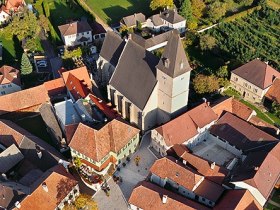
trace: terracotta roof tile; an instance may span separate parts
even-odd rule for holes
[[[68,145],[70,143],[73,136],[79,124],[77,123],[75,124],[73,124],[65,125],[65,129],[66,141]]]
[[[191,191],[192,191],[194,187],[203,177],[193,170],[189,169],[178,163],[175,163],[173,158],[169,157],[169,158],[164,157],[155,161],[155,162],[150,169],[150,172],[164,179],[167,178],[182,186]]]
[[[62,35],[66,36],[76,34],[91,31],[93,30],[91,28],[87,21],[77,21],[75,22],[74,22],[63,25],[58,26],[59,29]]]
[[[57,165],[51,169],[46,172],[43,176],[47,176],[46,178],[39,181],[41,182],[37,189],[20,202],[22,210],[27,210],[50,209],[55,209],[60,203],[72,190],[78,183],[71,174],[66,172],[65,168],[61,165]],[[42,183],[45,183],[48,189],[48,192],[45,191],[42,186]]]
[[[210,133],[220,137],[221,138],[227,141],[232,145],[233,145],[238,149],[245,151],[249,149],[250,149],[268,144],[272,142],[276,142],[278,140],[276,138],[268,134],[245,121],[228,112],[227,111],[217,122],[217,123],[210,128]]]
[[[142,182],[133,190],[131,195],[128,201],[129,203],[142,209],[148,210],[172,210],[170,209],[179,210],[192,210],[197,209],[201,210],[205,210],[210,209],[202,205],[191,200],[174,193],[158,186],[154,184],[145,181],[143,182]],[[168,196],[167,201],[165,204],[161,201],[163,196],[164,195]]]
[[[6,84],[13,83],[19,86],[21,85],[20,78],[20,74],[19,70],[16,69],[10,66],[7,66],[5,65],[0,68],[0,84]]]
[[[22,0],[7,0],[6,3],[6,10],[8,10],[8,11],[12,9],[18,10],[17,9],[18,7],[24,4],[24,1]]]
[[[118,120],[114,119],[114,120],[108,123],[103,127],[99,130],[96,130],[85,125],[80,123],[69,145],[72,148],[90,158],[96,161],[99,161],[109,153],[110,151],[117,152],[127,144],[135,135],[139,133],[138,129],[131,126]],[[87,144],[87,147],[83,146]]]
[[[194,193],[207,199],[211,201],[216,202],[221,196],[225,189],[220,185],[210,181],[206,179],[204,179],[198,186],[194,191]]]
[[[229,112],[247,121],[253,112],[253,110],[237,100],[231,97],[217,104],[212,107],[213,111],[217,114],[219,118],[226,112]]]
[[[232,73],[236,74],[237,75],[251,83],[264,90],[265,89],[271,85],[272,85],[273,81],[276,77],[280,77],[280,73],[267,64],[257,59],[251,61],[232,71]]]
[[[266,94],[265,97],[271,100],[271,101],[275,101],[280,104],[280,78],[275,80],[270,88]]]
[[[1,96],[0,99],[0,115],[2,115],[6,113],[11,112],[17,111],[29,108],[37,105],[41,105],[41,104],[49,101],[49,97],[44,85],[40,85],[38,86],[9,94]]]
[[[241,189],[239,190],[228,190],[225,194],[221,199],[219,203],[214,207],[214,210],[226,210],[224,209],[233,210],[231,209],[238,210],[245,210],[243,209],[250,210],[259,210],[263,209],[261,205],[255,200],[253,196],[250,192],[249,190],[245,190]]]
[[[63,78],[57,78],[59,79],[55,79],[50,81],[44,82],[44,85],[46,89],[48,92],[49,96],[56,96],[58,94],[66,92],[66,88],[65,84],[63,80]]]
[[[276,137],[276,138],[280,137],[277,135],[277,132],[278,128],[264,121],[258,117],[256,116],[252,116],[249,121],[251,123],[257,127],[258,128],[271,135]]]

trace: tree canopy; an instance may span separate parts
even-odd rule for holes
[[[206,51],[204,50],[209,50],[213,49],[216,45],[216,39],[208,34],[204,34],[206,35],[202,35],[200,38],[199,43],[201,50]]]
[[[32,73],[33,68],[29,60],[28,56],[24,53],[23,53],[21,61],[21,74],[24,75],[28,75],[28,74]]]
[[[220,2],[218,1],[217,1],[213,2],[213,3],[209,5],[208,15],[211,21],[216,22],[225,15],[227,7],[226,3]]]
[[[193,81],[195,91],[199,94],[211,93],[219,89],[219,83],[218,79],[214,76],[213,75],[209,76],[205,76],[205,75],[200,74],[196,76]]]
[[[192,12],[193,16],[197,17],[195,18],[201,18],[199,17],[203,16],[203,11],[205,10],[206,6],[203,0],[191,0],[192,6]]]
[[[150,6],[151,10],[164,9],[162,8],[173,7],[174,5],[173,0],[151,0]]]

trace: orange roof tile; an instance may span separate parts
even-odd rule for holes
[[[131,195],[128,201],[129,203],[142,209],[157,210],[172,210],[170,209],[179,210],[192,210],[197,209],[201,210],[205,210],[210,209],[202,205],[191,200],[174,193],[149,182],[143,181],[133,190]],[[167,196],[167,202],[164,204],[162,201],[163,194]]]
[[[270,88],[266,94],[265,97],[271,100],[271,101],[275,101],[280,104],[280,78],[275,80]]]
[[[49,101],[49,97],[44,85],[40,85],[35,87],[16,92],[10,94],[4,95],[0,97],[0,115],[10,112],[18,111],[32,107],[37,105],[41,105],[41,104]]]
[[[198,186],[194,191],[195,194],[203,197],[211,201],[216,202],[221,196],[225,189],[220,185],[206,179],[204,179]]]
[[[99,161],[109,153],[110,151],[117,152],[127,144],[135,135],[139,133],[138,129],[131,126],[118,120],[114,119],[114,120],[108,123],[103,127],[99,131],[80,123],[76,131],[73,136],[69,146],[75,150],[96,161]],[[83,145],[87,145],[86,147]]]
[[[150,172],[164,179],[167,178],[184,187],[187,189],[192,191],[194,187],[203,177],[198,173],[191,169],[189,169],[181,165],[178,164],[180,163],[175,163],[173,158],[169,157],[169,158],[164,157],[155,161],[155,162],[150,169]]]
[[[259,210],[263,209],[261,205],[258,203],[250,192],[249,190],[241,189],[239,190],[228,190],[225,194],[221,199],[219,203],[214,207],[214,210],[223,210],[227,209],[242,210],[246,209],[247,210]]]
[[[57,78],[59,79],[55,79],[50,81],[45,82],[44,85],[50,96],[54,96],[61,93],[66,91],[66,86],[65,86],[63,78]]]
[[[249,120],[248,119],[251,115],[253,112],[253,110],[244,104],[235,99],[231,97],[217,104],[212,107],[213,111],[217,114],[219,118],[226,112],[229,112],[245,120]]]
[[[22,0],[7,0],[6,2],[6,6],[7,10],[8,10],[12,9],[17,10],[18,7],[24,4],[24,1]]]
[[[21,85],[20,78],[20,74],[19,70],[16,69],[10,66],[5,65],[0,68],[0,84],[6,84],[13,83],[19,86]]]
[[[92,85],[91,80],[89,76],[88,71],[86,67],[79,67],[81,68],[77,68],[69,71],[62,72],[62,76],[65,82],[66,83],[68,79],[68,77],[70,73],[74,76],[79,80],[82,81],[90,90],[92,87]]]
[[[69,73],[66,83],[66,86],[67,88],[70,92],[73,97],[77,100],[81,98],[85,98],[90,92],[90,90],[85,83],[85,82],[80,80],[75,76],[71,73]]]
[[[49,209],[55,209],[61,202],[73,189],[78,183],[71,174],[66,172],[65,168],[61,165],[57,165],[45,173],[47,177],[41,181],[41,184],[33,192],[20,202],[22,210],[28,210]],[[45,191],[42,186],[42,183],[45,183],[48,189],[48,192]]]

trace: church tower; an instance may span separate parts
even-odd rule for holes
[[[180,39],[179,34],[177,30],[173,30],[157,67],[157,72],[156,76],[158,81],[158,124],[164,123],[170,120],[171,118],[180,114],[186,110],[188,102],[190,76],[191,68],[189,65],[184,49],[183,45]]]

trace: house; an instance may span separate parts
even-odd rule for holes
[[[278,79],[275,79],[272,85],[269,89],[265,95],[264,105],[269,106],[267,107],[271,107],[271,105],[274,101],[275,102],[279,104],[280,104],[280,78],[276,78]]]
[[[106,174],[108,169],[112,164],[116,166],[121,163],[123,159],[134,153],[139,143],[139,130],[125,123],[115,119],[108,123],[98,130],[90,127],[87,125],[80,123],[77,128],[73,136],[69,145],[71,152],[73,158],[77,157],[81,159],[81,162],[87,166],[96,173],[102,174]]]
[[[39,112],[39,107],[44,103],[49,102],[50,98],[49,99],[48,93],[44,85],[40,85],[35,87],[8,94],[0,97],[0,115],[10,116],[10,117],[14,116],[19,117],[20,114],[22,114],[30,112]],[[15,100],[16,98],[16,102],[15,104]]]
[[[116,68],[117,64],[122,52],[125,45],[125,41],[121,39],[119,35],[114,32],[110,31],[108,31],[104,40],[100,53],[99,57],[96,63],[97,63],[98,73],[99,71],[99,77],[101,81],[101,86],[105,86],[108,84],[111,77]]]
[[[145,15],[141,13],[135,13],[135,14],[128,16],[122,18],[120,22],[120,23],[121,26],[125,26],[129,28],[133,28],[138,26],[138,24],[141,24],[141,26],[145,26],[146,20]]]
[[[174,150],[176,159],[180,161],[185,165],[190,168],[191,168],[199,173],[209,180],[213,182],[218,184],[222,184],[224,180],[228,173],[228,170],[227,170],[221,166],[216,165],[215,162],[211,162],[206,160],[191,153],[189,151],[186,146],[182,145],[175,145],[170,149]]]
[[[4,3],[0,9],[0,25],[8,23],[12,15],[16,12],[17,12],[26,5],[26,4],[24,0],[5,0]]]
[[[115,70],[111,78],[107,87],[108,98],[122,116],[124,118],[128,119],[130,123],[134,124],[142,130],[147,130],[158,124],[164,123],[186,110],[188,102],[190,70],[191,71],[181,40],[177,33],[172,33],[165,48],[162,56],[160,60],[154,55],[130,39],[126,43]]]
[[[269,89],[272,85],[275,79],[280,77],[280,73],[267,64],[257,59],[251,61],[232,71],[231,76],[230,82],[232,87],[241,94],[244,98],[246,100],[257,103],[261,103],[265,95]]]
[[[3,25],[8,23],[10,19],[10,17],[9,13],[6,9],[5,6],[2,6],[0,9],[0,25]]]
[[[214,208],[214,210],[222,210],[226,209],[237,210],[245,210],[243,209],[250,210],[259,210],[263,209],[261,205],[258,202],[252,195],[249,190],[245,190],[242,189],[238,190],[227,190],[222,198]]]
[[[64,97],[67,93],[67,91],[63,78],[58,78],[56,79],[44,82],[45,89],[46,89],[50,98],[52,99]]]
[[[130,209],[135,210],[140,209],[159,210],[157,209],[164,210],[176,209],[185,210],[193,210],[197,209],[202,210],[207,210],[211,208],[209,208],[177,194],[146,181],[138,183],[140,184],[134,188],[128,201],[129,205],[130,205]]]
[[[261,149],[250,152],[245,159],[238,168],[235,169],[232,173],[230,182],[234,185],[234,189],[245,189],[249,190],[259,204],[263,207],[269,198],[271,193],[275,186],[280,176],[280,169],[279,165],[280,161],[280,143],[275,144],[271,144],[266,146]]]
[[[61,210],[67,204],[69,204],[74,201],[79,194],[79,188],[78,183],[70,173],[66,171],[66,169],[61,165],[57,165],[45,172],[43,176],[37,181],[37,185],[36,189],[22,200],[15,203],[15,209],[30,210],[44,209],[48,209]]]
[[[93,39],[94,42],[101,41],[103,41],[106,35],[106,31],[102,25],[95,21],[91,23],[91,24]]]
[[[189,199],[195,200],[203,204],[208,206],[213,207],[220,197],[225,189],[220,185],[213,182],[207,179],[199,173],[190,168],[189,168],[178,162],[176,164],[176,160],[170,157],[168,158],[164,157],[155,161],[155,162],[150,169],[150,181],[164,188],[168,188]]]
[[[217,118],[217,116],[210,107],[207,103],[203,103],[187,112],[172,120],[163,125],[156,128],[151,131],[151,146],[157,151],[158,151],[161,156],[166,156],[167,152],[173,145],[178,144],[182,144],[186,145],[191,148],[193,146],[194,146],[204,139],[208,129],[212,125],[213,125]]]
[[[92,42],[92,29],[88,23],[87,21],[74,21],[76,22],[71,22],[64,25],[62,25],[58,26],[61,36],[62,39],[64,43],[68,48],[68,46],[87,45]]]
[[[22,90],[21,89],[21,85],[20,74],[19,70],[16,69],[10,66],[7,66],[5,65],[0,68],[0,96],[8,94]]]
[[[186,19],[180,15],[178,13],[176,10],[167,9],[165,10],[159,14],[154,15],[147,19],[147,27],[156,32],[164,31],[169,30],[176,29],[181,33],[182,33],[186,31]]]

